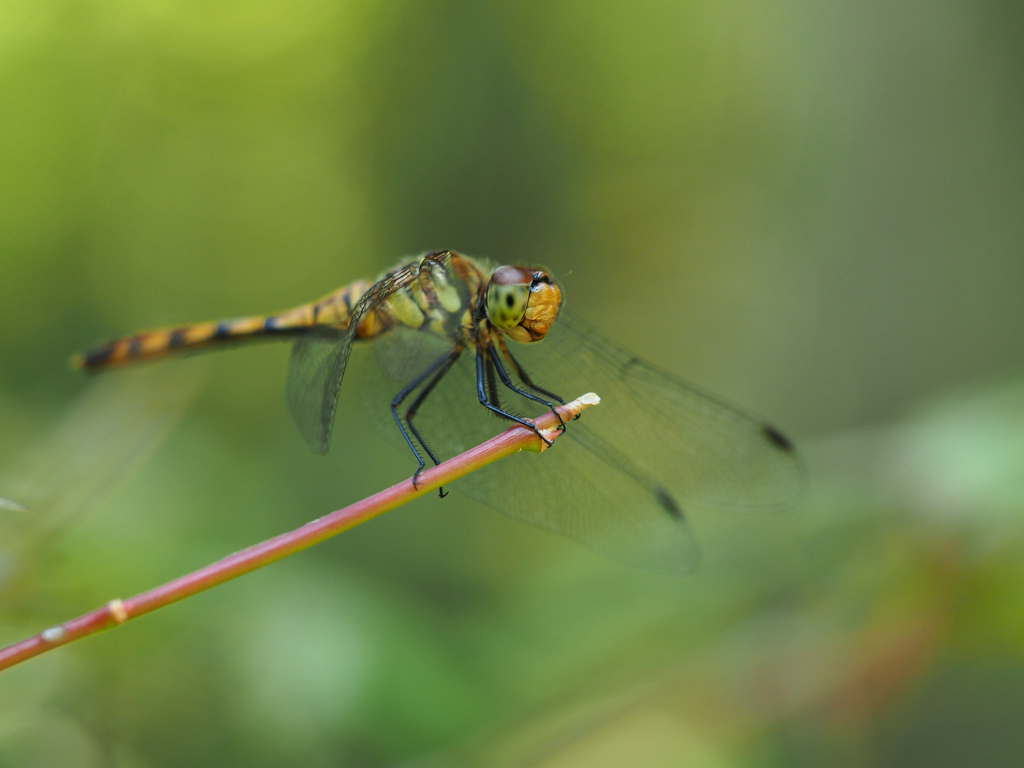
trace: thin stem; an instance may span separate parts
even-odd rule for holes
[[[127,600],[116,599],[89,613],[47,629],[32,637],[0,650],[0,671],[59,646],[119,625],[129,620],[194,595],[314,545],[436,489],[493,462],[524,450],[543,452],[548,446],[538,433],[527,427],[516,425],[492,439],[458,456],[420,473],[415,484],[409,479],[345,508],[333,512],[298,528],[238,552],[210,565]],[[549,411],[534,421],[536,428],[550,443],[561,434],[559,424],[576,416],[585,408],[600,402],[596,395],[587,394],[572,402],[558,407],[559,415]]]

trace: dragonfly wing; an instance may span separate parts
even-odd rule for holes
[[[542,455],[528,452],[514,455],[460,479],[452,487],[510,517],[580,542],[593,550],[641,568],[676,572],[690,571],[699,563],[699,547],[680,511],[666,491],[631,464],[627,456],[586,427],[589,416],[600,410],[604,405],[589,410],[579,421],[570,423],[567,435]],[[415,419],[416,428],[430,447],[443,459],[459,454],[509,427],[512,423],[494,416],[477,402],[474,353],[470,348],[423,402]],[[370,364],[353,367],[365,408],[378,428],[400,450],[409,452],[390,414],[386,393],[397,392],[403,382],[381,377],[389,369]],[[535,416],[542,412],[498,385],[501,406],[520,415]],[[407,330],[396,336],[395,348],[416,342]]]
[[[325,455],[329,450],[334,419],[341,386],[360,323],[367,314],[376,310],[381,301],[393,288],[393,279],[387,278],[372,286],[358,301],[352,311],[347,328],[316,326],[296,340],[289,364],[286,394],[290,412],[303,437],[314,452]]]
[[[352,346],[353,333],[330,328],[316,328],[298,339],[293,348],[289,366],[286,392],[289,409],[303,437],[312,450],[322,455],[328,452],[339,393]]]
[[[624,455],[583,424],[584,419],[603,406],[599,405],[570,426],[567,435],[542,454],[521,453],[489,466],[458,481],[453,486],[510,517],[579,542],[591,549],[638,568],[683,574],[694,570],[700,563],[700,548],[684,513],[668,491],[648,478]]]
[[[391,384],[385,386],[383,391],[378,389],[377,395],[389,401],[398,389],[419,377],[439,358],[451,350],[455,343],[452,338],[425,330],[399,326],[389,330],[374,342],[373,347],[379,372]]]
[[[541,456],[518,455],[467,477],[454,486],[515,518],[577,540],[595,550],[640,567],[666,571],[689,571],[699,563],[700,552],[686,519],[689,506],[781,506],[796,501],[802,486],[803,470],[790,442],[762,419],[734,407],[620,347],[583,322],[563,313],[545,341],[513,352],[535,383],[568,399],[592,390],[601,396],[602,403],[567,425],[567,434]]]
[[[544,352],[549,358],[542,372],[537,368],[538,383],[550,389],[549,369],[556,384],[573,398],[586,389],[602,396],[602,404],[586,414],[586,428],[629,459],[638,471],[687,501],[716,506],[781,506],[793,503],[800,495],[804,473],[790,441],[764,420],[731,405],[620,347],[575,317],[561,318],[551,333],[553,345]]]
[[[585,324],[563,314],[545,341],[512,349],[533,382],[569,400],[591,390],[602,396],[602,403],[567,425],[567,433],[542,455],[527,453],[515,455],[460,479],[452,486],[513,518],[578,541],[592,549],[638,567],[676,572],[692,570],[700,560],[699,548],[687,522],[690,505],[772,506],[788,503],[798,495],[803,474],[789,443],[762,420],[732,407],[607,340]],[[420,407],[415,424],[441,459],[455,455],[510,426],[478,405],[473,351],[470,347]],[[391,417],[379,383],[361,387],[366,405],[386,435],[399,445],[402,439]],[[533,418],[545,409],[497,385],[503,408]]]

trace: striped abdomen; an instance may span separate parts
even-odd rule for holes
[[[223,342],[237,342],[251,339],[295,336],[315,326],[330,326],[345,330],[349,326],[352,308],[371,286],[364,280],[342,288],[319,301],[269,316],[257,316],[224,321],[192,324],[138,333],[98,345],[73,358],[72,363],[78,368],[93,370],[122,365],[132,362],[155,359],[177,352],[204,348]]]

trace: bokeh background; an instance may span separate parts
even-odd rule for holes
[[[706,560],[698,575],[677,579],[631,570],[460,497],[423,499],[296,557],[116,630],[37,658],[0,676],[0,766],[105,766],[1004,766],[1024,764],[1024,47],[1024,6],[1015,0],[908,0],[904,2],[561,2],[278,0],[216,2],[4,0],[0,19],[0,495],[31,510],[0,509],[0,643],[7,644],[121,595],[125,598],[408,477],[411,463],[365,424],[355,398],[344,400],[330,457],[310,456],[288,418],[282,395],[288,347],[264,345],[89,380],[69,370],[67,356],[98,339],[146,327],[284,309],[429,249],[450,248],[502,262],[545,262],[562,280],[571,307],[613,339],[783,426],[801,447],[810,480],[801,506],[788,512],[693,515]]]

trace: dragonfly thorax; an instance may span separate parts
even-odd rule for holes
[[[552,283],[547,272],[541,269],[516,266],[500,266],[492,273],[486,292],[486,313],[491,324],[514,340],[523,343],[538,341],[545,337],[557,316],[561,301],[560,288]]]

